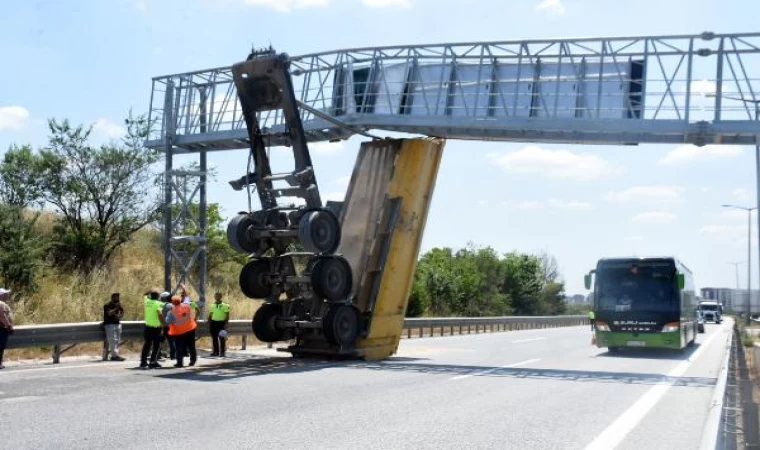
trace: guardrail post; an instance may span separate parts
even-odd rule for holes
[[[106,339],[103,343],[102,358],[103,361],[107,361],[108,357],[109,349],[107,340]]]
[[[241,350],[246,350],[247,348],[247,335],[244,334],[242,337],[241,342]]]
[[[424,334],[424,327],[420,327],[419,330],[419,338],[422,338]]]
[[[412,336],[412,330],[413,329],[409,328],[407,330],[407,337],[409,340]]]
[[[57,364],[60,363],[61,349],[60,345],[54,345],[52,355],[53,364]]]

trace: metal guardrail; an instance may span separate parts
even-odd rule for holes
[[[407,332],[406,337],[411,338],[414,330],[418,330],[418,337],[424,337],[425,330],[429,330],[429,336],[434,336],[437,328],[440,336],[444,336],[447,328],[451,335],[455,334],[455,328],[461,334],[474,332],[499,331],[506,331],[583,325],[588,324],[588,317],[580,315],[572,316],[508,316],[463,318],[459,317],[445,318],[407,318],[404,322],[404,328]]]
[[[577,315],[573,316],[512,316],[461,318],[408,318],[404,320],[404,328],[407,332],[406,338],[411,338],[414,330],[418,331],[417,335],[422,338],[429,329],[429,336],[435,335],[435,330],[439,330],[439,335],[444,335],[447,328],[452,335],[457,328],[459,334],[486,331],[504,331],[571,326],[587,324],[589,320],[584,316]],[[52,347],[53,362],[58,363],[62,354],[77,345],[83,343],[103,342],[105,347],[105,334],[99,322],[88,322],[86,323],[72,323],[17,326],[8,341],[8,349]],[[126,341],[143,339],[144,321],[122,321],[122,340]],[[230,320],[227,334],[243,336],[243,349],[246,347],[247,335],[252,334],[250,320]],[[198,322],[197,337],[208,337],[208,328],[203,320]]]

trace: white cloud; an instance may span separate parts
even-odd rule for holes
[[[362,0],[363,4],[368,7],[375,8],[398,7],[403,7],[407,8],[412,6],[412,0]]]
[[[705,193],[710,192],[714,189],[713,188],[712,186],[702,186],[698,188],[700,192],[701,192]]]
[[[318,154],[327,155],[331,155],[336,154],[342,152],[345,148],[344,143],[341,141],[335,143],[325,142],[321,142],[309,144],[309,149],[314,152]]]
[[[555,199],[551,199],[549,202],[549,206],[556,209],[573,210],[577,211],[582,210],[589,210],[593,207],[590,203],[577,201],[566,201]]]
[[[633,222],[644,224],[652,224],[656,225],[667,224],[671,223],[675,221],[677,217],[675,214],[667,212],[657,211],[653,211],[642,213],[637,215],[632,218]]]
[[[637,235],[635,236],[629,236],[623,239],[626,241],[632,242],[636,242],[645,240],[646,239],[642,236]]]
[[[634,186],[619,192],[609,192],[604,195],[605,200],[623,203],[638,202],[668,202],[672,203],[682,201],[681,195],[685,188],[678,186],[654,185],[646,185],[644,186]]]
[[[539,202],[535,201],[526,201],[515,204],[515,208],[520,209],[526,210],[533,209],[539,209],[543,207],[543,204]]]
[[[724,219],[735,220],[747,220],[747,212],[735,209],[728,209],[721,212],[720,217]]]
[[[343,201],[345,198],[345,192],[341,192],[335,191],[336,192],[331,192],[326,194],[322,196],[324,201]]]
[[[243,0],[244,5],[264,7],[273,9],[279,12],[288,13],[295,9],[300,9],[314,7],[323,7],[329,5],[329,0]]]
[[[24,127],[30,115],[29,111],[25,108],[20,106],[7,106],[5,107],[0,107],[0,130],[17,130]]]
[[[294,206],[302,206],[306,204],[304,199],[299,197],[281,197],[277,199],[277,204],[281,206],[285,206],[289,207]]]
[[[124,136],[126,132],[125,128],[119,125],[113,123],[108,120],[103,118],[98,118],[95,122],[93,126],[93,130],[97,133],[108,139],[115,139]]]
[[[145,1],[143,0],[138,0],[133,3],[136,9],[142,13],[145,13],[147,10],[147,5]]]
[[[551,15],[555,16],[559,16],[563,15],[566,11],[566,7],[562,2],[562,0],[543,0],[536,6],[536,10],[545,12]]]
[[[347,187],[351,179],[351,176],[343,176],[335,179],[331,180],[331,184],[341,186]]]
[[[483,200],[478,200],[477,203],[479,205],[484,205],[487,203]]]
[[[700,232],[708,234],[732,234],[747,233],[747,227],[738,225],[721,225],[712,224],[701,227]]]
[[[735,200],[739,202],[746,202],[750,200],[750,196],[749,191],[743,188],[737,188],[732,191],[731,194],[734,199]]]
[[[591,180],[621,172],[597,156],[589,153],[576,153],[566,150],[550,150],[530,145],[517,151],[505,153],[493,153],[486,155],[489,159],[508,171],[520,173],[535,173],[544,174],[549,177],[583,180]]]
[[[743,152],[742,147],[726,145],[710,145],[699,147],[692,145],[682,145],[668,152],[658,163],[666,165],[671,164],[680,164],[689,163],[697,161],[708,161],[723,158],[740,156]]]
[[[706,80],[700,80],[692,81],[691,87],[691,91],[696,94],[707,95],[709,94],[714,95],[716,91],[716,83],[712,81]]]

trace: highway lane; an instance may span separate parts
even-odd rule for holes
[[[200,449],[297,448],[438,449],[445,448],[584,449],[697,448],[730,333],[730,322],[707,326],[707,333],[698,336],[698,345],[684,353],[633,351],[614,356],[590,345],[591,335],[587,327],[563,328],[404,340],[397,356],[383,362],[331,362],[296,360],[264,350],[227,361],[202,359],[202,366],[192,369],[133,370],[134,363],[74,363],[56,368],[18,368],[0,372],[0,422],[4,441],[0,447],[11,449],[98,449],[108,447],[135,449],[178,447],[184,450]]]

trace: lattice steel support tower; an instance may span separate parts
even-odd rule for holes
[[[184,282],[189,282],[195,288],[199,300],[206,302],[207,266],[207,152],[203,150],[199,151],[199,170],[173,170],[174,150],[172,144],[174,136],[173,115],[175,96],[175,83],[168,83],[165,92],[166,113],[163,118],[167,145],[164,147],[165,159],[165,170],[163,175],[164,217],[162,235],[162,245],[164,252],[164,290],[174,293]],[[199,90],[201,96],[200,109],[205,110],[205,93],[202,85]],[[199,206],[194,211],[194,203],[197,196]],[[205,114],[199,120],[205,124]]]

